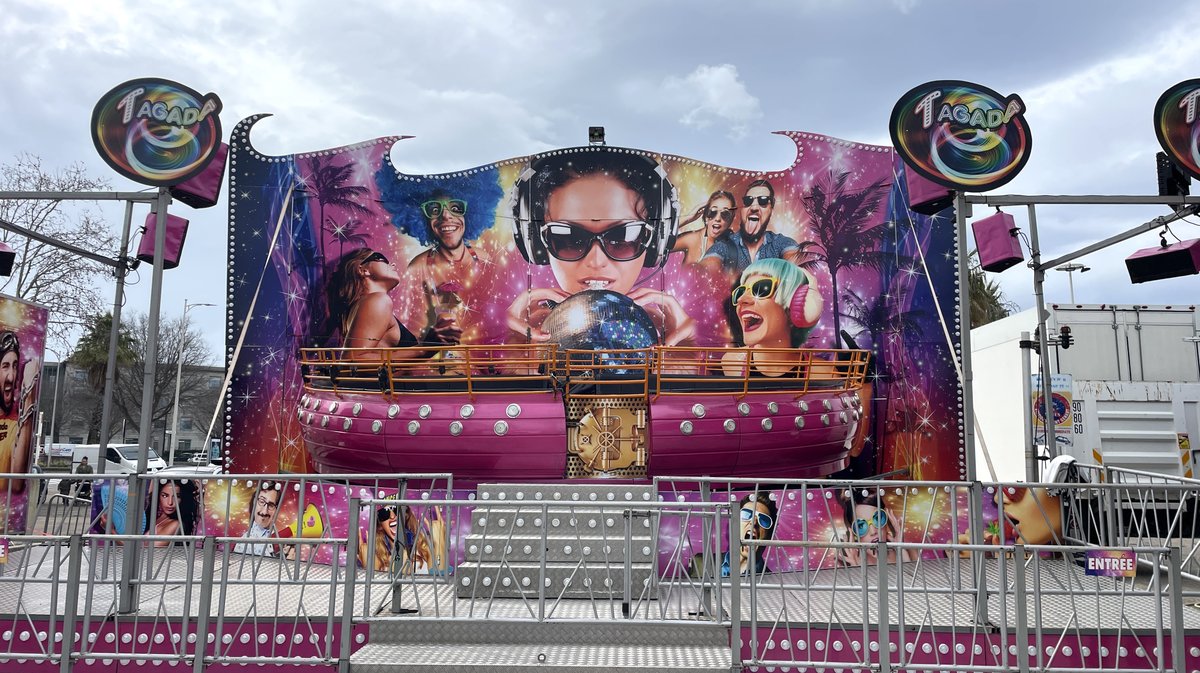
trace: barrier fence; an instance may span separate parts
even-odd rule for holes
[[[1083,468],[1085,483],[999,484],[948,482],[659,478],[651,487],[602,486],[581,497],[566,484],[506,485],[457,492],[449,475],[229,475],[81,476],[92,485],[92,500],[48,488],[52,475],[24,475],[28,528],[20,533],[5,527],[6,563],[0,566],[0,659],[69,670],[81,662],[177,661],[197,671],[220,665],[285,663],[338,666],[366,643],[371,622],[398,619],[444,622],[597,622],[619,620],[708,624],[730,630],[733,666],[799,670],[816,668],[1005,671],[1192,670],[1200,661],[1200,589],[1195,531],[1200,482],[1113,469]],[[141,514],[127,509],[129,488],[146,488],[150,496]],[[8,504],[15,505],[15,474],[8,477]],[[194,506],[192,525],[183,527],[181,512]]]

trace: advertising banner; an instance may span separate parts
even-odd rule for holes
[[[1056,445],[1063,449],[1074,446],[1075,425],[1074,421],[1073,388],[1073,377],[1068,374],[1051,374],[1051,385],[1052,407],[1054,415],[1054,431]],[[1043,398],[1040,373],[1031,376],[1031,403],[1033,407],[1034,438],[1045,438],[1045,406]]]
[[[28,474],[32,462],[40,388],[40,379],[48,317],[47,309],[12,297],[0,296],[0,473]],[[0,523],[8,533],[24,533],[31,482],[25,480],[0,478]]]

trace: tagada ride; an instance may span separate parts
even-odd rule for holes
[[[440,348],[350,349],[304,349],[300,354],[305,391],[296,410],[305,441],[318,470],[325,473],[454,473],[456,484],[500,480],[624,479],[642,481],[658,476],[728,476],[801,478],[826,476],[845,467],[856,442],[860,449],[868,425],[863,395],[869,352],[856,350],[661,347],[611,350],[570,350],[548,345],[465,345]]]

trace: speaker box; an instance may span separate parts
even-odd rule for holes
[[[928,180],[911,169],[906,169],[906,176],[908,187],[908,200],[910,209],[921,214],[932,215],[952,205],[954,197],[953,191],[948,188]]]
[[[16,254],[14,249],[10,246],[4,243],[0,242],[0,276],[6,277],[10,276],[15,262],[15,258]]]
[[[998,212],[993,215],[973,222],[972,227],[979,259],[982,269],[991,272],[1000,272],[1024,260],[1023,250],[1020,245],[1013,217],[1006,213]]]
[[[1132,283],[1139,283],[1200,273],[1200,238],[1173,244],[1165,247],[1158,246],[1139,250],[1124,260]]]
[[[174,269],[179,263],[189,223],[186,219],[168,214],[166,220],[166,237],[164,252],[163,269]],[[137,259],[153,264],[157,221],[156,213],[151,213],[146,217],[144,233],[139,244]]]
[[[215,205],[219,196],[229,148],[227,144],[221,143],[217,148],[212,159],[201,172],[184,182],[170,187],[170,192],[173,197],[194,208],[205,208]]]

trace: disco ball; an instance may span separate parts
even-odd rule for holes
[[[571,296],[555,307],[543,323],[542,328],[551,335],[551,340],[564,349],[587,350],[648,349],[659,343],[657,329],[646,311],[625,295],[607,290],[586,290]],[[644,362],[642,357],[629,354],[602,354],[597,358],[601,364],[618,365],[636,365]]]

